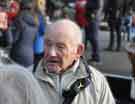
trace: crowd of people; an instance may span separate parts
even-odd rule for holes
[[[9,57],[12,61],[12,63],[5,63],[0,69],[0,95],[0,104],[54,104],[116,104],[115,98],[104,75],[95,68],[90,65],[93,63],[99,63],[101,62],[99,50],[99,33],[100,15],[103,8],[103,0],[76,0],[74,7],[74,20],[70,15],[71,8],[68,4],[68,0],[10,0],[7,4],[7,9],[1,10],[0,8],[0,12],[6,13],[7,19],[7,28],[0,28],[1,33],[2,31],[2,43],[4,43],[3,47],[8,47],[8,51]],[[118,12],[112,10],[112,5],[110,5],[107,12],[108,21],[110,29],[110,43],[107,50],[112,50],[114,37],[113,31],[116,29],[118,35],[116,51],[120,51],[121,45],[121,37],[120,24],[116,22],[120,22],[121,17],[116,20],[118,21],[113,20],[112,16],[114,11],[114,17]],[[87,45],[89,41],[92,48],[91,52],[93,53],[89,56],[87,60],[84,56],[85,51],[87,50]],[[46,21],[48,16],[51,22]],[[28,69],[32,67],[31,72],[28,72]],[[115,21],[115,26],[113,25]]]
[[[132,2],[127,3],[123,3],[123,9],[119,8],[119,6],[117,0],[112,0],[108,2],[104,3],[104,0],[76,0],[75,2],[74,9],[74,13],[72,12],[67,0],[62,1],[58,0],[55,4],[55,0],[35,0],[33,3],[32,0],[11,0],[8,4],[8,10],[6,10],[7,16],[8,18],[7,22],[8,28],[2,29],[1,30],[2,34],[5,34],[0,37],[1,41],[1,45],[10,47],[9,48],[10,52],[9,54],[11,58],[12,59],[19,64],[23,65],[24,67],[28,67],[32,65],[34,65],[34,71],[37,64],[42,57],[44,52],[44,42],[43,37],[46,29],[45,28],[47,21],[46,17],[50,19],[52,21],[58,20],[62,18],[67,18],[71,19],[77,23],[80,27],[83,32],[84,36],[83,35],[85,46],[87,51],[87,45],[89,41],[91,45],[91,56],[88,57],[88,63],[92,63],[99,64],[101,63],[99,48],[99,36],[100,24],[101,20],[100,16],[103,12],[104,10],[105,14],[105,19],[108,23],[108,25],[110,32],[110,40],[107,48],[104,49],[107,51],[113,51],[115,46],[115,34],[116,36],[116,42],[117,42],[115,50],[120,52],[122,45],[122,32],[127,35],[127,39],[128,41],[133,40],[134,34],[134,26],[133,24],[134,22],[132,18],[133,16],[133,11],[131,7]],[[125,9],[127,5],[129,10]],[[75,14],[70,17],[71,13]],[[104,7],[105,3],[107,6]],[[27,54],[24,53],[26,52]]]
[[[45,7],[45,2],[39,2],[45,0],[34,0],[36,1],[28,0],[24,0],[20,1],[18,0],[14,0],[16,1],[11,1],[9,2],[11,5],[8,11],[9,23],[7,24],[8,26],[9,27],[5,30],[4,31],[2,38],[4,41],[1,42],[4,43],[9,47],[9,55],[12,60],[21,65],[25,67],[28,67],[32,65],[37,65],[38,60],[43,56],[44,46],[43,37],[45,30],[45,19],[44,15],[45,11],[43,7]],[[13,8],[14,10],[11,9]],[[39,5],[40,4],[42,5]]]

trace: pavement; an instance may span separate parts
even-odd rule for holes
[[[132,69],[130,61],[128,58],[128,56],[125,49],[126,40],[123,40],[122,43],[122,47],[120,51],[119,52],[113,51],[105,51],[104,49],[108,46],[109,42],[109,32],[107,31],[100,31],[99,34],[99,43],[101,60],[101,64],[94,66],[98,68],[97,69],[106,74],[110,74],[117,75],[125,77],[131,77],[131,69]],[[91,57],[91,48],[90,44],[86,47],[88,47],[88,49],[86,53],[86,57]]]

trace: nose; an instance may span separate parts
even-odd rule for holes
[[[53,46],[49,48],[49,55],[52,56],[56,56],[56,48]]]

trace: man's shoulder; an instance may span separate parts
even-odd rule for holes
[[[91,79],[95,86],[100,89],[101,85],[104,85],[102,84],[107,83],[107,81],[103,73],[98,70],[95,68],[89,65],[89,68],[91,72]]]
[[[42,90],[38,82],[34,77],[33,74],[26,69],[22,67],[18,66],[14,65],[16,66],[7,65],[9,66],[0,66],[0,84],[5,84],[5,85],[10,87],[13,92],[14,90],[14,92],[19,94],[20,97],[21,95],[21,98],[24,94],[26,96],[24,96],[27,100],[24,102],[31,102],[33,104],[43,104],[44,100],[44,96],[42,92]],[[21,99],[23,99],[22,97]]]
[[[6,66],[1,67],[0,65],[0,82],[4,83],[8,82],[9,85],[14,84],[12,85],[16,86],[20,85],[25,87],[22,88],[25,90],[26,88],[30,90],[28,91],[31,91],[35,89],[35,87],[38,91],[40,88],[40,87],[37,80],[36,79],[31,72],[30,72],[26,69],[20,66],[14,66],[6,65],[8,66]]]
[[[99,71],[99,70],[94,67],[90,65],[88,66],[90,70],[92,75],[94,76],[92,77],[95,77],[99,78],[104,77],[103,73]]]
[[[23,79],[21,80],[26,79],[24,80],[29,79],[33,76],[32,75],[29,71],[28,73],[28,70],[23,67],[22,67],[18,65],[14,64],[12,65],[6,65],[0,66],[0,79],[6,79],[10,78],[17,79]]]

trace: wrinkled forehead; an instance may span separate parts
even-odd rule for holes
[[[53,39],[57,40],[60,39],[58,40],[63,39],[61,40],[73,39],[75,37],[75,33],[73,29],[73,28],[70,27],[62,24],[60,25],[56,26],[58,25],[52,25],[48,26],[45,37],[45,41],[47,39],[52,40]]]
[[[46,29],[45,40],[47,39],[51,40],[49,39],[57,40],[61,40],[65,41],[69,40],[70,42],[74,42],[76,44],[77,42],[77,44],[81,42],[82,38],[82,33],[79,26],[73,22],[69,20],[65,19],[63,20],[59,20],[47,26]]]

